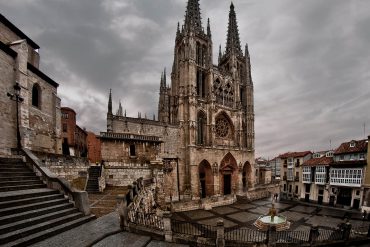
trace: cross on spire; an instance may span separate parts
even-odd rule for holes
[[[243,54],[242,53],[240,42],[238,27],[236,18],[236,14],[235,12],[233,3],[231,3],[230,8],[229,16],[228,29],[227,37],[226,52],[228,54],[233,53],[239,55]]]

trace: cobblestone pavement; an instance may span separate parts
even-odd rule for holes
[[[355,227],[368,227],[370,222],[361,220],[361,212],[354,210],[346,210],[337,208],[321,206],[295,201],[279,201],[274,204],[279,214],[286,216],[291,225],[290,230],[309,230],[311,225],[316,225],[326,229],[335,229],[339,224],[344,222],[345,217],[349,217],[351,224]],[[179,220],[208,225],[216,226],[218,220],[223,218],[225,228],[231,228],[245,227],[253,229],[256,229],[253,223],[258,217],[258,216],[267,214],[271,205],[271,199],[264,199],[251,202],[238,202],[232,205],[213,208],[210,210],[198,210],[183,212],[178,212],[173,214],[173,218]]]

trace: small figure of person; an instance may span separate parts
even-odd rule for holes
[[[278,193],[275,193],[274,197],[275,195],[275,202],[277,202],[278,198]]]
[[[363,217],[362,215],[363,221],[365,221],[367,216],[367,212],[365,209],[363,212]]]

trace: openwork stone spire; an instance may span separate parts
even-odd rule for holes
[[[199,0],[188,0],[188,1],[185,18],[185,28],[188,28],[193,29],[197,31],[202,31],[201,17],[200,13]]]
[[[123,116],[123,111],[121,103],[121,101],[119,101],[119,107],[116,114],[118,116]]]
[[[236,14],[235,12],[233,3],[232,2],[230,6],[229,19],[228,28],[227,39],[226,50],[226,54],[230,54],[233,53],[237,55],[242,55],[242,52],[240,42],[238,27],[236,18]]]
[[[110,88],[109,98],[108,105],[108,114],[111,114],[112,116],[112,93]]]

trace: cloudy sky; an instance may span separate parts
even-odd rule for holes
[[[255,89],[255,109],[256,155],[272,158],[276,154],[289,151],[316,150],[330,149],[330,139],[333,147],[337,147],[341,142],[364,137],[364,123],[367,137],[370,132],[370,0],[234,0],[242,44],[248,43],[251,57],[252,73]],[[151,118],[157,111],[160,74],[164,67],[171,69],[177,22],[183,23],[187,0],[0,0],[0,12],[40,45],[41,70],[60,84],[58,93],[62,100],[62,105],[72,107],[78,112],[78,124],[97,133],[106,130],[106,114],[109,89],[112,87],[115,111],[120,99],[129,116],[136,117],[139,111]],[[210,17],[214,48],[214,54],[218,54],[218,44],[225,48],[227,23],[230,1],[220,0],[200,0],[203,26]],[[218,62],[215,55],[214,63]]]

